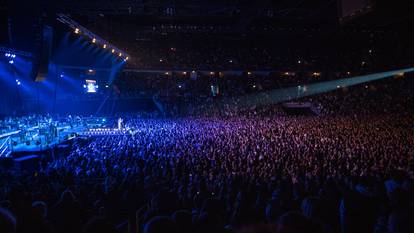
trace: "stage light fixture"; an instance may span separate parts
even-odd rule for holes
[[[15,61],[11,60],[10,59],[9,64],[14,64],[14,62]]]
[[[89,30],[81,25],[77,22],[72,19],[67,15],[58,13],[57,16],[58,21],[70,27],[71,27],[75,34],[80,34],[84,35],[87,40],[89,40],[93,43],[103,47],[104,49],[109,48],[112,50],[112,53],[122,53],[122,57],[126,58],[125,57],[129,56],[127,53],[122,51],[123,50],[118,49],[114,46]]]
[[[122,53],[119,53],[118,56],[121,57],[122,55]]]

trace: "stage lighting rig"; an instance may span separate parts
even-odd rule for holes
[[[24,51],[16,50],[11,48],[5,47],[0,46],[0,53],[4,53],[4,56],[10,58],[16,58],[18,56],[28,58],[34,58],[34,55],[32,53]]]
[[[73,29],[75,34],[81,34],[87,38],[93,43],[98,45],[105,49],[108,48],[110,49],[112,53],[115,53],[119,55],[119,57],[125,61],[129,59],[130,55],[118,48],[108,42],[94,33],[90,31],[68,16],[64,14],[60,13],[58,14],[57,15],[57,20]]]

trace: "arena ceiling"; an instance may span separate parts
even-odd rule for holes
[[[66,11],[72,13],[87,15],[94,14],[127,15],[140,15],[176,17],[185,16],[224,16],[241,14],[245,14],[259,16],[276,17],[281,16],[285,17],[294,16],[303,17],[316,15],[320,15],[330,6],[335,5],[336,0],[257,0],[255,1],[245,0],[185,0],[94,0],[84,1],[80,0],[60,0],[56,1],[43,1],[49,7],[53,4],[56,10]]]

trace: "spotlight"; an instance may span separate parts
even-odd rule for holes
[[[126,57],[125,60],[128,60],[129,58],[130,57]]]
[[[92,41],[92,43],[96,43],[96,38],[93,38]]]
[[[14,62],[15,61],[11,60],[10,59],[9,64],[13,64]]]
[[[60,77],[63,78],[65,76],[62,74],[60,74]]]
[[[107,47],[106,43],[105,45],[104,43],[103,48],[106,49]]]
[[[10,57],[10,54],[9,53],[5,53],[5,57]]]
[[[76,27],[74,33],[77,34],[79,34],[80,30],[77,28]]]
[[[214,75],[214,72],[210,72],[210,75]]]
[[[104,86],[107,88],[110,86],[108,85]]]
[[[188,73],[184,71],[183,74],[184,75],[186,75]]]
[[[165,75],[169,75],[169,72],[165,72]]]
[[[313,72],[312,76],[316,77],[320,76],[320,72]]]
[[[17,85],[20,86],[21,84],[20,80],[18,83],[17,81]]]
[[[118,56],[121,57],[122,55],[122,53],[119,53]]]
[[[14,58],[17,56],[14,54],[12,54],[11,57]]]
[[[111,49],[113,50],[110,52],[114,53],[115,51],[115,49]]]

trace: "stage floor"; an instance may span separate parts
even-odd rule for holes
[[[86,128],[84,127],[76,127],[74,128],[65,130],[59,133],[59,137],[56,137],[53,141],[49,142],[46,142],[45,138],[39,137],[35,140],[31,140],[29,145],[26,144],[26,142],[22,142],[17,144],[17,145],[12,146],[12,152],[15,153],[20,153],[39,152],[47,150],[67,141],[72,139],[74,138],[68,137],[68,135],[75,134],[77,135],[86,130]],[[40,141],[42,143],[38,145],[36,145],[36,141]],[[12,140],[14,139],[13,137]]]

